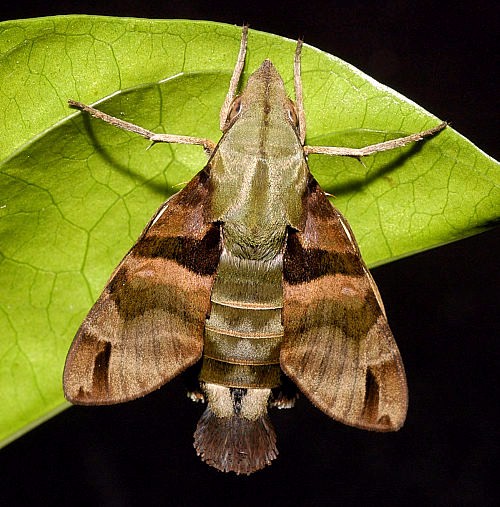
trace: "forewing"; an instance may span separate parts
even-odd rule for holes
[[[330,203],[317,183],[311,179],[304,201],[305,222],[302,231],[289,230],[284,258],[284,306],[283,310],[284,340],[280,356],[282,369],[317,407],[333,418],[346,424],[366,429],[388,431],[400,429],[405,420],[407,408],[407,390],[405,373],[400,354],[388,324],[377,288],[361,257],[352,232],[343,217]]]
[[[209,206],[209,178],[203,170],[181,191],[169,199],[154,216],[136,243],[115,270],[102,293],[77,332],[67,357],[64,373],[64,393],[69,401],[79,404],[112,404],[132,399],[148,393],[162,385],[198,360],[202,355],[204,323],[210,308],[210,294],[220,255],[220,233],[218,225],[207,221],[206,216]]]

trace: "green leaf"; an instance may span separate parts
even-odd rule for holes
[[[67,16],[0,23],[0,357],[0,439],[5,443],[65,406],[60,380],[65,356],[76,330],[117,263],[126,252],[158,205],[203,167],[205,158],[200,147],[159,145],[147,150],[148,142],[67,108],[67,98],[98,104],[104,110],[155,131],[219,139],[218,116],[239,47],[240,28],[208,22],[146,20],[79,16]],[[364,167],[357,160],[310,156],[311,169],[324,188],[336,196],[335,203],[351,222],[366,260],[371,266],[477,233],[491,225],[499,217],[500,201],[498,164],[449,127],[437,136],[416,146],[367,158]],[[379,84],[341,60],[306,46],[303,52],[303,76],[309,145],[340,145],[358,147],[422,130],[436,124],[438,120],[404,97]],[[251,30],[246,70],[252,71],[266,58],[270,58],[280,71],[292,93],[292,65],[295,42]]]

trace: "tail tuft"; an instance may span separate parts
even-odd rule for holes
[[[216,417],[209,405],[199,420],[194,436],[194,446],[198,455],[209,465],[223,472],[234,472],[238,474],[250,474],[271,464],[271,461],[277,457],[278,453],[276,445],[276,434],[267,414],[263,414],[254,420],[236,415],[228,417]]]

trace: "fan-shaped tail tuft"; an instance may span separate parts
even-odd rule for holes
[[[194,436],[194,447],[203,461],[221,471],[239,474],[250,474],[271,464],[271,461],[277,457],[278,453],[276,445],[276,434],[267,414],[262,415],[253,420],[237,415],[226,417],[216,417],[209,405],[199,420]]]

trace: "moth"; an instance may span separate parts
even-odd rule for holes
[[[249,30],[243,26],[239,55],[220,114],[221,138],[217,145],[208,139],[154,133],[73,100],[70,105],[123,129],[138,133],[150,141],[202,145],[210,156],[206,166],[181,190],[162,205],[111,276],[102,293],[79,328],[67,356],[63,380],[65,397],[72,403],[86,405],[113,404],[135,399],[155,390],[195,364],[200,372],[190,397],[207,403],[194,434],[195,451],[206,463],[221,471],[247,475],[270,464],[277,457],[276,436],[268,415],[268,407],[291,408],[299,391],[330,417],[345,424],[368,430],[398,431],[406,417],[408,398],[404,367],[389,325],[378,289],[362,259],[350,225],[328,199],[311,174],[306,161],[310,153],[356,157],[396,148],[435,134],[446,126],[444,122],[426,131],[359,149],[305,146],[305,122],[300,71],[301,40],[297,45],[294,62],[295,103],[287,95],[282,78],[268,59],[251,76],[242,94],[236,94],[244,65]]]

